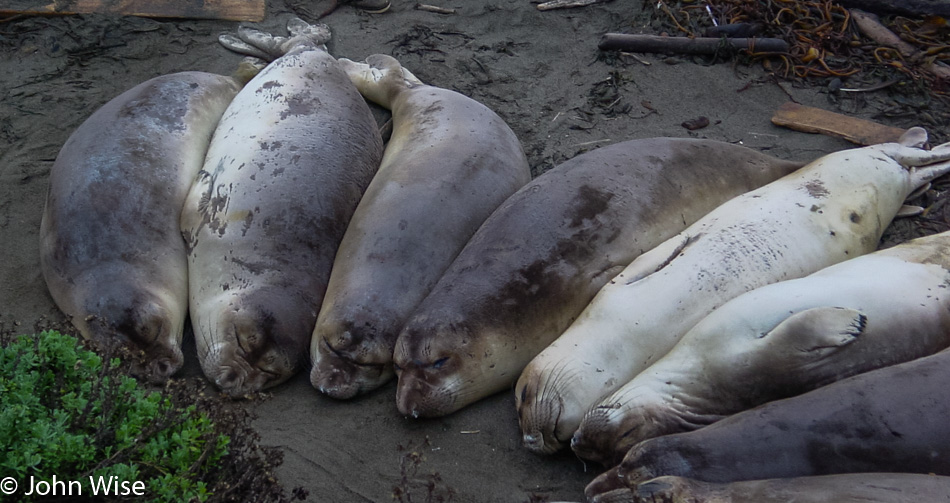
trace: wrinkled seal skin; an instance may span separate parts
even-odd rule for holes
[[[936,353],[950,344],[950,232],[930,236],[832,266],[807,277],[766,286],[732,299],[693,327],[671,351],[628,383],[633,398],[627,403],[628,412],[619,423],[614,449],[622,454],[638,442],[661,435],[689,431],[766,402],[803,393],[842,378]]]
[[[249,393],[283,382],[306,363],[308,347],[335,254],[351,215],[380,162],[383,142],[367,104],[322,44],[330,37],[327,32],[297,36],[284,45],[286,54],[275,60],[240,92],[225,114],[210,147],[207,160],[187,200],[182,219],[182,231],[190,247],[191,311],[200,364],[206,376],[231,396]]]
[[[699,430],[659,437],[639,443],[630,450],[615,473],[630,488],[646,480],[665,475],[672,475],[719,483],[749,480],[863,472],[895,472],[950,475],[950,401],[947,394],[947,384],[950,380],[950,349],[934,355],[854,376],[798,396],[777,401],[737,414]]]
[[[362,198],[340,246],[311,343],[312,385],[332,397],[343,399],[378,388],[393,377],[392,357],[396,338],[407,317],[430,290],[475,231],[499,204],[530,180],[530,170],[519,140],[502,119],[482,104],[455,92],[422,84],[389,56],[373,55],[363,64],[340,60],[343,67],[364,96],[393,111],[393,131],[378,172]]]
[[[565,372],[574,372],[575,392],[595,399],[572,438],[571,447],[578,456],[612,466],[624,454],[615,446],[624,432],[619,426],[639,390],[630,386],[630,380],[668,352],[685,333],[709,313],[731,299],[766,284],[806,276],[830,265],[874,251],[884,230],[897,213],[906,197],[921,185],[950,170],[950,143],[930,151],[917,148],[926,142],[926,131],[915,127],[898,142],[841,151],[821,157],[796,172],[766,186],[733,199],[714,210],[679,235],[640,257],[599,292],[585,311],[555,344],[572,349]],[[613,388],[600,385],[609,375],[626,384]]]
[[[639,485],[628,500],[632,503],[874,503],[900,503],[945,502],[950,501],[950,477],[930,475],[901,473],[861,473],[736,482],[728,484],[713,484],[672,476],[656,478]]]
[[[49,190],[40,230],[41,268],[52,298],[85,337],[107,345],[124,344],[144,352],[148,362],[144,371],[151,380],[162,381],[182,367],[181,339],[188,307],[187,253],[178,224],[185,196],[202,163],[216,124],[242,84],[233,78],[201,72],[183,72],[153,78],[112,99],[93,114],[68,138],[51,169]]]
[[[586,153],[540,176],[514,194],[486,220],[406,324],[397,341],[394,360],[400,369],[396,403],[401,413],[416,416],[442,416],[511,385],[527,362],[556,337],[577,315],[602,285],[637,255],[675,233],[728,198],[778,178],[799,166],[742,147],[710,141],[657,138],[624,142]]]

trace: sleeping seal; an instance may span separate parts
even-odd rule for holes
[[[575,323],[553,344],[536,358],[547,361],[554,374],[570,381],[568,392],[579,398],[571,402],[587,412],[570,442],[575,454],[607,465],[618,460],[611,445],[604,445],[596,433],[617,420],[634,390],[623,385],[669,351],[686,331],[713,310],[742,293],[770,283],[804,276],[833,264],[874,251],[883,232],[911,191],[950,169],[950,144],[928,151],[914,147],[926,142],[926,132],[915,127],[898,142],[831,153],[768,185],[735,198],[715,209],[677,236],[642,255],[601,290]]]
[[[633,503],[776,503],[905,503],[950,501],[950,477],[919,474],[897,473],[858,473],[736,482],[728,484],[714,484],[673,476],[660,477],[641,484],[632,492],[629,501]],[[613,499],[613,503],[618,503],[623,500]]]
[[[947,398],[946,383],[950,381],[950,349],[934,355],[850,377],[804,394],[772,402],[731,416],[698,430],[653,438],[639,443],[630,449],[620,465],[600,475],[586,487],[585,494],[591,502],[629,501],[629,490],[653,478],[670,475],[715,483],[728,483],[737,481],[867,472],[893,472],[950,475],[950,402]]]
[[[728,198],[764,184],[794,170],[800,164],[782,161],[742,147],[713,141],[656,138],[619,143],[581,155],[541,175],[512,195],[486,220],[405,325],[397,341],[394,357],[398,375],[397,405],[401,413],[416,416],[442,416],[511,385],[525,364],[575,318],[599,288],[638,254],[679,231]]]
[[[663,436],[644,441],[630,449],[615,475],[629,487],[658,476],[673,475],[720,483],[733,481],[863,472],[896,472],[950,475],[950,403],[946,391],[950,376],[950,349],[934,355],[854,376],[797,396],[772,402],[734,415],[699,430]]]
[[[396,338],[410,312],[422,300],[481,223],[505,199],[530,180],[530,170],[520,142],[504,121],[486,106],[455,92],[423,84],[390,56],[376,55],[368,57],[365,64],[340,59],[341,65],[363,95],[393,112],[393,131],[377,173],[360,202],[341,243],[312,338],[310,352],[314,365],[310,377],[314,387],[335,398],[345,399],[380,387],[393,376],[392,357]]]
[[[232,78],[203,72],[184,72],[153,78],[117,96],[92,114],[66,141],[50,171],[50,183],[40,231],[40,258],[42,272],[52,297],[85,338],[109,345],[120,342],[144,352],[149,362],[145,372],[152,380],[162,381],[182,366],[181,340],[188,306],[187,252],[178,225],[185,196],[203,162],[213,132],[223,112],[249,76]]]
[[[769,401],[796,395],[858,373],[927,356],[950,346],[950,293],[945,291],[950,283],[950,232],[944,232],[831,266],[807,277],[764,286],[729,301],[694,326],[669,353],[634,378],[626,387],[629,399],[611,423],[600,423],[598,432],[583,431],[593,445],[613,450],[618,458],[637,442],[662,435],[692,430]]]
[[[334,255],[355,207],[378,166],[382,155],[382,141],[368,105],[323,45],[330,35],[325,26],[311,27],[296,19],[288,25],[294,37],[287,40],[244,31],[245,41],[259,45],[274,44],[264,52],[282,54],[246,85],[228,108],[211,143],[206,161],[185,203],[181,227],[189,248],[191,311],[199,358],[205,375],[228,394],[239,395],[278,384],[294,374],[307,360],[307,349],[327,283]]]

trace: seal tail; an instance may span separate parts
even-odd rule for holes
[[[419,79],[406,69],[393,57],[380,54],[376,54],[367,57],[365,61],[361,63],[342,58],[339,61],[343,70],[364,97],[386,108],[391,110],[394,98],[400,91],[424,84]]]

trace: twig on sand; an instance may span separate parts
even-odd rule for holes
[[[542,11],[567,8],[582,7],[602,3],[606,3],[613,0],[552,0],[537,5],[537,9]]]
[[[427,4],[418,3],[415,7],[418,11],[419,10],[441,14],[456,14],[456,10],[449,8],[445,8]]]

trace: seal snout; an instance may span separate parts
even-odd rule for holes
[[[451,398],[441,387],[433,385],[428,379],[423,369],[413,368],[404,368],[400,374],[397,389],[397,408],[401,414],[415,418],[424,417],[435,417],[442,416],[452,411],[450,404],[445,403],[444,398]]]
[[[310,379],[312,386],[321,392],[335,399],[349,399],[382,386],[392,378],[393,374],[392,366],[384,363],[363,363],[353,358],[349,351],[335,348],[325,337],[322,343],[314,353],[313,367],[310,374]]]
[[[541,432],[524,433],[522,441],[524,447],[529,450],[538,454],[551,454],[557,451],[560,447],[560,443],[555,441],[553,442],[549,441]]]
[[[570,441],[571,448],[578,457],[608,466],[611,464],[611,460],[614,454],[614,449],[610,447],[604,448],[598,438],[598,435],[590,435],[583,426],[574,433]]]
[[[176,347],[171,355],[157,357],[147,364],[146,373],[149,380],[154,383],[160,383],[165,381],[173,375],[182,367],[184,358],[181,351]]]
[[[223,366],[214,379],[215,384],[226,394],[232,397],[239,397],[260,391],[268,387],[278,384],[287,378],[287,376],[282,376],[266,371],[254,367],[242,368],[244,366],[234,366],[236,367]]]
[[[360,388],[353,375],[357,370],[352,363],[343,358],[323,355],[325,356],[316,362],[310,374],[310,379],[312,386],[322,393],[336,399],[350,399],[359,394]]]
[[[521,389],[517,402],[519,421],[523,435],[523,446],[529,450],[538,454],[551,454],[561,449],[565,445],[557,435],[564,403],[560,400],[537,400],[537,388],[525,384]]]

